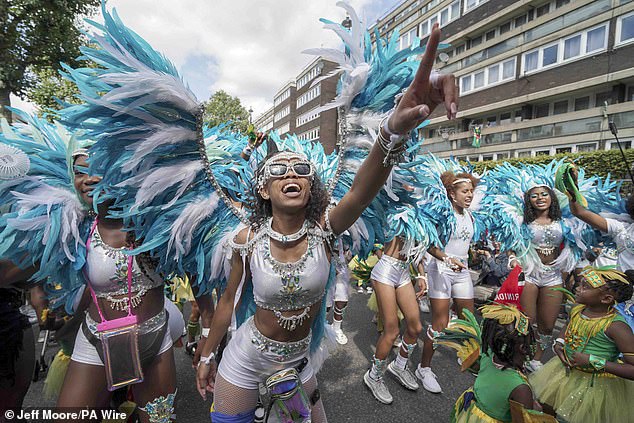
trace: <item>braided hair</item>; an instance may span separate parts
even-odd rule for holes
[[[514,359],[515,354],[518,347],[525,351],[531,360],[535,350],[536,340],[534,329],[530,325],[528,335],[521,335],[515,328],[513,324],[501,324],[495,319],[484,319],[482,323],[482,337],[481,354],[488,354],[493,353],[500,361],[504,369],[511,368],[515,368]]]
[[[544,186],[540,186],[538,187],[547,190],[550,196],[551,200],[551,204],[549,208],[548,214],[549,218],[553,221],[561,220],[562,214],[559,202],[557,197],[554,191],[550,187]],[[529,224],[534,221],[537,217],[537,213],[530,200],[531,191],[537,187],[535,187],[528,190],[524,193],[524,223]]]
[[[631,298],[634,292],[634,270],[628,270],[624,272],[628,279],[630,283],[626,284],[620,281],[616,280],[610,280],[606,282],[605,286],[607,291],[614,296],[615,302],[620,303],[625,302]]]

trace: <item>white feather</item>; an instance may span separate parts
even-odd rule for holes
[[[170,239],[168,243],[167,252],[171,251],[172,247],[181,255],[187,254],[191,248],[193,234],[196,229],[204,219],[211,215],[219,204],[219,198],[215,191],[210,196],[201,198],[188,204],[171,226],[170,231]]]

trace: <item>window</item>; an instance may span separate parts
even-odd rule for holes
[[[568,109],[568,100],[562,100],[564,101],[559,101],[554,103],[553,112],[554,115],[562,114],[567,113]]]
[[[282,102],[290,97],[290,89],[288,89],[285,91],[279,96],[274,100],[274,106],[277,106],[281,104]]]
[[[318,84],[312,88],[307,92],[301,95],[297,100],[297,108],[301,107],[307,103],[320,96],[320,84]]]
[[[569,59],[575,57],[579,55],[581,50],[581,35],[577,35],[564,41],[564,60]]]
[[[429,26],[429,22],[430,21],[426,20],[419,25],[419,29],[420,37],[422,38],[429,34],[430,32]]]
[[[530,150],[528,151],[521,151],[517,153],[517,157],[520,158],[526,158],[531,157],[531,152]]]
[[[494,158],[493,154],[489,154],[491,155],[482,155],[482,160],[480,161],[489,161],[494,160]]]
[[[562,7],[567,4],[570,3],[570,0],[556,0],[556,8],[558,8]]]
[[[488,68],[489,79],[489,83],[494,83],[499,81],[499,66],[495,65]]]
[[[300,116],[296,119],[296,126],[298,127],[305,124],[310,121],[314,120],[320,116],[320,113],[315,113],[315,109],[312,109],[312,110]]]
[[[496,32],[496,30],[495,29],[490,31],[485,34],[485,40],[488,41],[494,38],[495,38]]]
[[[597,144],[595,143],[590,143],[588,144],[582,144],[577,146],[577,152],[588,152],[595,151],[597,148]]]
[[[509,112],[505,113],[502,113],[500,116],[500,125],[504,125],[512,123],[511,122],[511,113]]]
[[[290,105],[288,105],[285,107],[280,111],[276,113],[274,117],[274,121],[276,122],[289,115],[290,113]]]
[[[320,128],[318,127],[317,127],[303,133],[297,137],[301,140],[315,140],[319,139],[320,132]]]
[[[589,100],[590,102],[589,96],[585,96],[587,97],[583,97],[575,99],[574,111],[576,111],[585,110],[589,108]]]
[[[484,86],[485,80],[485,73],[486,72],[482,71],[475,74],[474,75],[474,89],[481,88]]]
[[[472,77],[469,76],[461,78],[461,93],[465,93],[471,91],[471,78]]]
[[[473,38],[470,41],[470,48],[473,48],[477,46],[482,43],[482,37],[480,34],[480,36]]]
[[[550,150],[539,150],[535,152],[535,156],[539,156],[550,155]]]
[[[460,3],[461,2],[457,1],[453,3],[452,3],[450,7],[451,7],[451,20],[454,20],[460,17]]]
[[[323,63],[320,63],[315,66],[308,72],[301,77],[297,82],[297,89],[298,89],[305,85],[319,75],[320,75],[323,67]]]
[[[517,17],[514,22],[515,22],[515,28],[521,26],[526,23],[527,19],[526,15],[522,15],[518,17]]]
[[[466,0],[466,1],[464,5],[464,12],[465,14],[470,11],[487,2],[489,0]]]
[[[464,44],[457,46],[455,49],[455,54],[458,55],[464,52],[465,50],[465,44]]]
[[[538,118],[547,117],[549,114],[549,104],[547,103],[543,103],[545,104],[540,104],[535,106],[534,109],[534,118]]]
[[[556,154],[571,153],[572,153],[572,147],[559,147],[561,148],[556,148]]]
[[[535,70],[538,68],[538,58],[539,52],[537,51],[533,51],[535,52],[528,53],[524,55],[524,73]]]
[[[554,43],[537,48],[523,54],[522,59],[522,73],[526,74],[539,71],[563,63],[568,60],[576,59],[596,52],[603,51],[607,48],[607,22],[595,27],[583,31],[566,38],[563,38]]]
[[[621,147],[624,149],[630,149],[632,144],[632,142],[630,141],[621,141]],[[609,147],[610,150],[619,149],[618,143],[616,142],[610,142]]]
[[[515,123],[522,122],[523,120],[523,116],[522,111],[523,110],[519,109],[514,112],[514,121]]]
[[[615,45],[618,45],[626,43],[634,42],[634,13],[630,13],[630,14],[622,16],[617,20],[616,33],[616,40]]]
[[[495,116],[491,116],[486,118],[486,126],[488,127],[492,127],[497,126],[497,117]]]
[[[546,3],[545,5],[541,6],[536,9],[536,17],[538,18],[550,12],[550,3]]]
[[[510,157],[510,153],[508,152],[502,152],[500,153],[496,153],[496,157],[495,160],[498,160],[507,159]]]
[[[586,54],[603,49],[607,42],[607,26],[602,26],[587,32]]]
[[[515,67],[516,59],[512,58],[503,62],[492,65],[482,70],[479,70],[461,77],[461,94],[465,94],[471,91],[482,89],[505,82],[509,80],[515,79]],[[503,76],[500,78],[500,74]]]
[[[408,48],[413,44],[416,39],[417,35],[417,28],[413,28],[408,32],[400,38],[400,50],[404,50],[402,49]]]
[[[627,96],[625,101],[634,101],[634,86],[629,86],[628,89]]]
[[[545,67],[556,63],[557,62],[558,54],[558,44],[557,44],[544,48],[543,52],[542,63],[542,67]]]
[[[596,94],[595,99],[595,107],[598,107],[603,106],[607,103],[608,105],[613,103],[612,102],[612,93],[608,91],[609,92],[598,93]]]
[[[289,132],[290,130],[290,123],[287,122],[287,123],[276,129],[278,131],[279,135],[282,135]]]

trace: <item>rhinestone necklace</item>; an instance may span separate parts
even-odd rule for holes
[[[305,236],[308,230],[308,222],[309,221],[305,220],[301,227],[297,232],[289,234],[283,234],[274,230],[272,227],[272,222],[273,218],[271,217],[268,221],[265,227],[265,231],[268,236],[273,239],[284,244],[297,241],[298,240]]]

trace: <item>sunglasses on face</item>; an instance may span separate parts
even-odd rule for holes
[[[540,197],[540,196],[544,198],[548,197],[551,195],[547,192],[541,192],[540,194],[536,193],[530,194],[530,199],[536,199]]]
[[[275,163],[268,165],[269,171],[271,177],[282,177],[288,174],[291,168],[297,176],[303,177],[307,177],[312,176],[313,172],[312,166],[306,162],[297,162],[292,164],[282,163]]]

